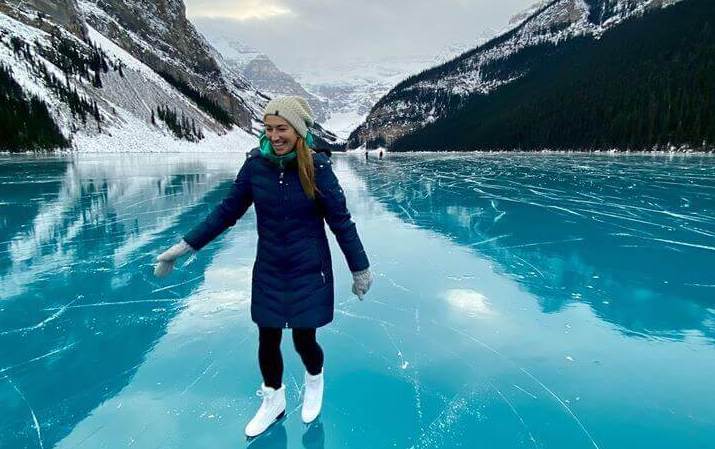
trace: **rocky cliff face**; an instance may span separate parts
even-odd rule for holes
[[[41,18],[46,16],[51,21],[61,26],[77,36],[80,37],[84,36],[86,31],[84,25],[76,0],[65,0],[61,1],[49,0],[27,0],[23,2],[0,1],[0,12],[20,20],[35,20],[39,27],[43,26]],[[30,11],[36,12],[38,14],[29,14]]]
[[[306,98],[314,112],[317,123],[323,123],[326,119],[325,103],[315,96],[307,92],[304,87],[300,84],[290,75],[281,71],[266,55],[259,55],[248,63],[242,68],[241,73],[249,79],[253,85],[261,91],[273,97],[283,95],[297,95]]]
[[[248,81],[237,73],[224,70],[212,54],[210,47],[186,18],[183,0],[161,0],[150,2],[134,0],[79,0],[79,6],[88,24],[123,48],[164,77],[185,85],[205,96],[228,113],[234,123],[247,130],[252,129],[252,119],[256,118],[262,99],[253,89]]]
[[[186,20],[182,0],[150,2],[89,0],[54,2],[47,0],[12,1],[0,0],[0,66],[6,79],[3,87],[12,91],[14,101],[25,102],[28,106],[38,101],[46,105],[45,121],[53,121],[66,140],[90,151],[155,151],[159,148],[174,149],[185,144],[174,144],[173,139],[178,138],[186,143],[208,140],[207,149],[251,145],[267,98],[227,65]],[[14,117],[15,136],[27,122],[9,104],[0,104],[0,113]],[[14,144],[21,145],[27,140],[20,139]],[[109,144],[97,144],[101,139]]]
[[[212,21],[199,20],[195,22],[199,30],[220,54],[230,68],[244,76],[254,86],[263,93],[271,97],[283,95],[298,95],[306,98],[312,109],[318,123],[323,123],[327,118],[327,112],[326,101],[308,92],[294,77],[280,69],[268,56],[249,46],[237,41],[233,37],[225,35],[222,31],[215,29]]]

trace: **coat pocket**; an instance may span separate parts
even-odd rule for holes
[[[330,251],[327,242],[322,240],[318,240],[317,244],[321,261],[321,275],[323,284],[327,284],[328,282],[332,282],[332,268]]]

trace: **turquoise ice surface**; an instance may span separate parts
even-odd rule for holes
[[[258,407],[257,331],[249,316],[251,273],[257,238],[254,210],[192,258],[181,260],[166,279],[153,277],[154,258],[206,216],[228,190],[244,158],[244,154],[146,155],[0,156],[0,448],[42,448],[313,448],[715,448],[715,158],[705,155],[518,154],[388,154],[383,160],[338,154],[332,159],[371,262],[375,283],[362,303],[350,293],[351,275],[331,236],[336,286],[336,320],[317,333],[326,355],[324,408],[318,422],[306,427],[299,418],[303,369],[286,332],[283,342],[288,415],[263,435],[247,443],[242,429]]]

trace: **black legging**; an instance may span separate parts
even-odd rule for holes
[[[282,383],[283,363],[280,347],[282,328],[259,327],[259,344],[258,355],[260,368],[265,385],[272,388],[279,389]],[[294,328],[292,332],[293,342],[296,350],[300,356],[308,372],[312,375],[318,374],[322,371],[324,356],[322,349],[316,340],[316,328]]]

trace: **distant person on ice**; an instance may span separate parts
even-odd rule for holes
[[[283,366],[280,345],[283,328],[292,328],[293,343],[306,368],[302,418],[305,423],[312,422],[319,414],[322,406],[324,353],[316,340],[316,329],[332,321],[334,310],[334,291],[331,256],[324,225],[325,221],[335,235],[353,276],[352,292],[362,299],[372,284],[368,258],[346,205],[344,193],[331,167],[331,161],[326,155],[311,151],[312,137],[307,128],[313,123],[312,110],[302,97],[288,96],[270,100],[263,115],[265,130],[260,136],[260,146],[249,153],[228,194],[203,222],[195,227],[178,243],[157,257],[155,275],[164,276],[171,271],[177,258],[193,251],[198,251],[241,218],[249,207],[254,203],[257,219],[258,245],[252,280],[251,315],[259,330],[258,359],[263,382],[257,394],[262,397],[262,404],[244,430],[248,437],[258,436],[286,413],[285,387],[282,382]]]

